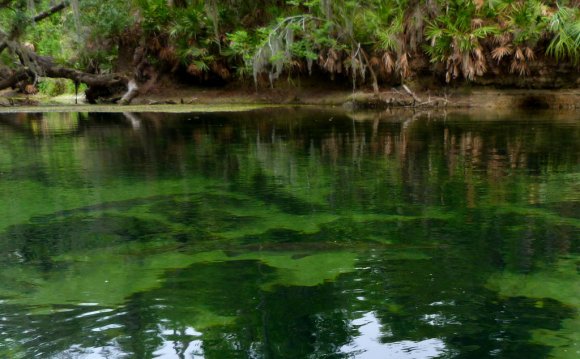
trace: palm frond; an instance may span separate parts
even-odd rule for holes
[[[489,25],[491,26],[482,26],[477,28],[473,30],[472,35],[477,38],[484,38],[493,35],[497,34],[501,31],[500,30],[497,26],[493,26]]]
[[[502,45],[504,46],[499,46],[493,49],[491,53],[492,58],[498,62],[498,63],[505,57],[512,54],[513,50],[511,46],[512,45]]]
[[[387,73],[388,74],[392,74],[395,69],[396,64],[394,59],[393,58],[390,53],[386,52],[385,52],[382,57],[382,61],[383,71]]]
[[[555,57],[558,60],[562,58],[567,57],[575,63],[580,63],[580,9],[574,9],[563,6],[559,8],[557,12],[553,14],[550,24],[550,29],[554,35],[547,49],[548,54]]]

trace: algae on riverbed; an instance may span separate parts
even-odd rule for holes
[[[550,352],[550,357],[559,359],[576,358],[580,355],[580,274],[580,257],[576,256],[562,257],[554,264],[530,274],[522,274],[505,272],[493,275],[488,282],[488,287],[505,297],[525,297],[537,299],[537,305],[543,305],[543,300],[552,299],[571,307],[576,313],[574,317],[563,321],[562,326],[558,330],[538,329],[532,331],[532,337],[534,342],[555,348]]]
[[[0,119],[0,318],[0,351],[17,358],[81,355],[84,349],[124,355],[172,355],[174,347],[198,346],[208,358],[260,356],[295,357],[348,357],[353,344],[375,339],[385,351],[409,343],[437,343],[437,353],[478,357],[543,358],[576,340],[570,333],[575,327],[575,302],[566,301],[574,288],[573,265],[560,260],[577,257],[577,168],[579,147],[577,122],[537,117],[485,122],[466,116],[390,117],[356,121],[336,111],[283,109],[234,113],[160,114],[121,114],[51,115],[1,114]],[[519,287],[528,278],[559,281],[551,290],[532,298],[534,292],[551,288]],[[373,318],[373,337],[359,318]],[[561,276],[549,266],[551,262],[563,267]]]

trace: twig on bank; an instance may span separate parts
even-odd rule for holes
[[[419,103],[423,101],[412,91],[407,86],[403,84],[402,87],[415,101]]]

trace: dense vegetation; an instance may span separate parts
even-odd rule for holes
[[[33,66],[39,59],[24,54],[34,48],[38,54],[52,57],[56,63],[92,74],[127,73],[141,84],[162,74],[175,74],[190,82],[221,84],[234,80],[253,80],[257,85],[266,86],[281,77],[315,72],[329,77],[352,81],[353,86],[368,84],[377,89],[381,83],[399,83],[420,74],[434,74],[441,82],[470,81],[482,76],[525,76],[541,74],[556,66],[577,67],[580,62],[580,1],[576,0],[289,0],[144,0],[122,1],[73,0],[56,3],[52,0],[0,0],[0,83],[24,65],[31,68],[35,75],[46,75],[43,66]],[[77,73],[64,73],[77,82],[92,84]]]

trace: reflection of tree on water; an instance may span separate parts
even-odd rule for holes
[[[538,121],[539,131],[517,123],[482,123],[460,119],[417,118],[408,122],[392,119],[356,121],[337,114],[288,112],[288,119],[266,113],[198,116],[157,114],[135,115],[132,122],[119,115],[92,114],[73,135],[40,139],[40,146],[6,146],[16,139],[3,136],[2,156],[24,160],[13,167],[2,165],[3,178],[17,175],[20,164],[44,169],[40,188],[54,192],[73,187],[81,199],[72,201],[70,192],[47,194],[47,201],[21,211],[29,216],[22,221],[3,222],[2,246],[10,242],[7,253],[29,253],[21,268],[38,264],[39,257],[51,264],[38,270],[48,277],[64,265],[52,257],[80,249],[89,251],[141,239],[144,243],[161,235],[166,242],[179,241],[176,251],[197,243],[226,246],[234,257],[249,250],[299,248],[318,243],[356,250],[361,259],[355,271],[314,286],[285,283],[280,280],[283,267],[270,266],[258,258],[172,267],[169,260],[158,287],[137,287],[122,306],[112,312],[72,305],[74,311],[35,316],[31,325],[26,316],[27,308],[9,307],[4,315],[11,319],[8,337],[21,339],[22,352],[56,355],[75,347],[90,348],[97,343],[107,350],[147,357],[167,346],[181,357],[201,351],[205,357],[251,356],[260,357],[350,356],[340,352],[359,336],[358,320],[370,312],[380,326],[382,343],[422,342],[441,337],[447,353],[469,353],[482,357],[497,352],[510,357],[542,357],[548,348],[528,343],[529,328],[558,329],[559,318],[571,315],[557,301],[540,308],[525,298],[498,300],[495,293],[482,288],[490,274],[504,268],[531,273],[548,258],[579,251],[574,236],[579,225],[572,214],[574,191],[561,186],[568,180],[559,173],[572,171],[578,160],[577,126]],[[42,242],[34,232],[41,229],[53,230],[52,242]],[[269,209],[269,215],[243,207],[247,201]],[[228,194],[219,196],[187,194],[198,186],[200,192],[222,191]],[[97,233],[111,240],[91,242],[91,237],[81,237],[84,232]],[[148,230],[148,224],[166,227],[167,237]],[[133,220],[143,231],[123,231]],[[76,210],[54,214],[60,203]],[[146,197],[140,202],[124,202],[125,196]],[[243,231],[267,221],[261,232]],[[28,328],[33,328],[36,341],[26,342]],[[32,216],[43,225],[25,224]],[[53,329],[54,323],[65,323],[63,331]],[[317,253],[306,249],[295,258]],[[60,248],[60,253],[50,253],[49,247]],[[288,223],[305,218],[303,225]],[[519,343],[504,348],[502,343]],[[234,212],[238,206],[246,215]]]

